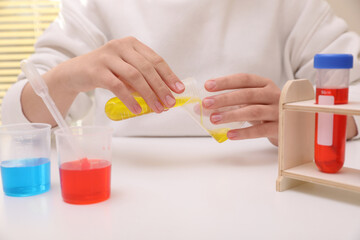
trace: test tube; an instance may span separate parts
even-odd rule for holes
[[[346,132],[347,117],[348,116],[330,113],[316,113],[315,120],[315,154],[314,159],[316,165],[320,171],[328,173],[336,173],[341,169],[344,163],[345,154]],[[350,54],[317,54],[314,58],[314,67],[316,70],[316,104],[329,105],[344,104],[348,104],[348,94],[350,70],[353,66],[353,56]]]
[[[154,112],[147,104],[143,98],[139,96],[134,96],[135,99],[141,107],[143,111],[139,114],[132,113],[120,99],[116,97],[111,98],[105,105],[105,112],[108,118],[114,121],[118,121],[127,119],[147,114]],[[191,78],[187,78],[182,81],[185,86],[185,91],[180,94],[174,94],[176,102],[174,107],[182,106],[183,105],[190,101],[198,101],[198,95],[197,90],[195,86],[195,79]]]

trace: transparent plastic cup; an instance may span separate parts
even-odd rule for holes
[[[56,143],[58,157],[60,176],[61,188],[63,200],[68,203],[75,204],[91,204],[107,200],[110,196],[111,188],[111,155],[112,129],[108,127],[96,126],[86,126],[82,127],[74,127],[70,128],[70,132],[65,132],[60,129],[55,131]],[[85,155],[79,159],[78,155],[73,151],[68,151],[74,147],[70,145],[69,137],[76,142],[76,146],[82,149],[78,151]]]
[[[210,119],[211,115],[216,113],[229,111],[234,110],[240,108],[240,106],[235,106],[225,107],[214,110],[206,109],[202,106],[202,102],[204,98],[215,95],[223,93],[224,92],[218,92],[210,93],[204,88],[204,84],[200,82],[201,83],[194,83],[195,85],[192,89],[196,89],[196,93],[187,103],[182,106],[192,118],[196,122],[211,136],[218,142],[221,143],[228,139],[227,132],[232,129],[238,129],[242,127],[245,122],[241,121],[242,122],[236,122],[220,124],[213,124]]]
[[[344,163],[345,154],[347,116],[343,115],[328,113],[316,113],[315,119],[315,155],[314,159],[316,164],[320,171],[328,173],[335,173],[341,169]],[[349,54],[317,54],[314,59],[314,66],[316,69],[316,104],[328,105],[347,104],[348,102],[348,94],[350,70],[353,66],[353,56]]]
[[[35,123],[26,123],[22,124],[12,124],[0,126],[0,163],[3,189],[4,193],[9,196],[20,197],[30,196],[44,193],[50,189],[50,165],[51,143],[51,127],[49,124]]]

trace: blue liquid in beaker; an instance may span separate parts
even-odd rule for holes
[[[1,162],[1,171],[3,187],[5,194],[9,196],[22,197],[35,195],[46,192],[50,189],[50,162],[48,158],[32,158],[28,159],[14,160],[5,161]]]

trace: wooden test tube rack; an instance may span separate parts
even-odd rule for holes
[[[313,85],[306,79],[288,81],[283,88],[281,93],[279,105],[279,133],[278,164],[279,162],[278,177],[276,183],[276,191],[283,191],[301,184],[307,182],[315,183],[337,188],[354,191],[360,193],[360,170],[356,169],[343,167],[338,173],[331,174],[320,172],[313,161],[314,157],[315,116],[315,112],[324,112],[348,115],[360,115],[360,102],[350,102],[344,105],[319,105],[315,104],[315,95]]]

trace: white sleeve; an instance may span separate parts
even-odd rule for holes
[[[348,53],[354,55],[354,66],[350,73],[349,101],[360,101],[360,39],[359,35],[354,32],[349,31],[346,22],[342,19],[336,16],[330,7],[326,2],[309,0],[307,4],[290,34],[287,40],[285,51],[291,65],[291,69],[295,72],[295,78],[303,78],[315,80],[315,71],[313,71],[313,60],[315,53]],[[354,116],[357,125],[358,135],[354,138],[360,138],[360,116]]]
[[[24,115],[22,111],[20,99],[22,90],[25,85],[28,81],[26,80],[21,80],[23,81],[19,81],[15,84],[10,87],[5,96],[2,103],[1,113],[2,119],[1,119],[3,124],[20,123],[24,123],[29,122],[25,116]]]
[[[107,42],[106,34],[101,29],[105,29],[101,20],[97,13],[96,1],[80,1],[64,0],[62,4],[59,15],[56,19],[44,32],[39,38],[35,45],[35,50],[34,54],[30,56],[29,60],[33,62],[41,74],[45,73],[60,63],[74,57],[85,54],[101,46]],[[20,122],[24,122],[28,121],[23,114],[20,101],[21,92],[27,81],[23,73],[18,76],[18,81],[11,87],[5,96],[2,105],[2,121],[5,123]],[[77,97],[70,109],[67,117],[71,121],[75,121],[84,116],[91,107],[91,99],[84,100],[85,94],[81,94],[82,96]]]

